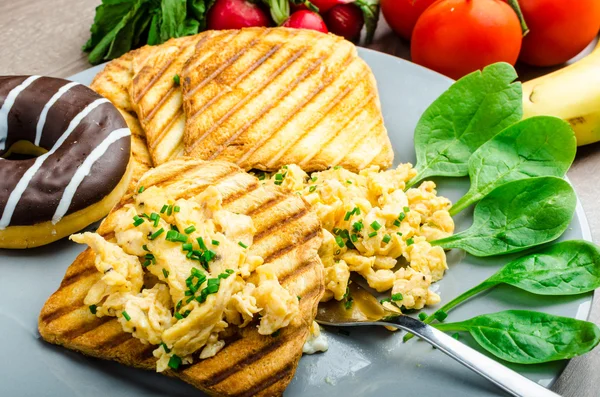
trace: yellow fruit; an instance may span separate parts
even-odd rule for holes
[[[600,42],[590,54],[578,62],[552,73],[527,82],[523,84],[524,118],[538,115],[550,115],[562,118],[571,124],[576,136],[578,146],[600,141]]]

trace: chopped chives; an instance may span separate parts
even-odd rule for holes
[[[151,260],[145,260],[143,264],[142,265],[143,267],[147,267],[152,264]]]
[[[180,85],[180,76],[177,74],[176,73],[173,77],[173,81],[175,85]]]
[[[194,252],[190,251],[186,254],[186,258],[190,259],[192,257],[193,253]]]
[[[353,301],[350,297],[344,304],[344,306],[346,310],[350,310],[351,309],[353,304]]]
[[[264,172],[260,172],[262,173],[258,174],[258,178],[259,180],[263,180],[267,177],[266,176]]]
[[[193,233],[196,229],[194,225],[192,225],[190,226],[183,230],[187,234]]]
[[[401,226],[401,222],[397,219],[395,219],[393,224],[394,226],[399,227]]]
[[[315,191],[317,187],[316,185],[313,185],[309,187],[309,192],[313,192]]]
[[[362,230],[363,226],[363,225],[362,221],[358,221],[360,222],[355,222],[353,225],[353,229],[358,232],[358,231]]]
[[[348,180],[346,180],[347,185],[348,184],[352,184],[352,181]]]
[[[401,214],[400,212],[398,219],[399,221],[403,221],[405,219],[406,215],[403,211]]]
[[[138,188],[138,193],[142,194],[141,193],[145,190],[145,187],[144,186],[140,186],[139,190]]]
[[[182,362],[181,357],[180,359],[177,355],[173,355],[170,359],[168,365],[171,368],[175,370],[177,370],[181,364]]]
[[[412,238],[410,238],[406,240],[407,247],[408,246],[409,246],[413,244],[414,244],[414,239]]]
[[[349,211],[345,213],[344,221],[348,221],[353,214],[353,211]]]
[[[169,274],[169,271],[164,268],[163,267],[162,272],[165,278],[168,278]]]
[[[385,244],[388,244],[391,240],[391,236],[389,234],[385,234],[382,240]]]
[[[202,250],[206,250],[207,248],[202,237],[199,237],[195,240],[197,240],[199,246]]]
[[[142,247],[143,249],[144,250],[149,252],[150,251],[145,243]]]
[[[167,241],[176,242],[186,243],[188,239],[187,235],[182,234],[175,230],[169,230],[165,238]]]
[[[180,211],[180,207],[178,206],[173,206],[173,212],[179,213]]]
[[[239,240],[238,245],[246,249],[247,247],[248,249],[248,246],[242,242],[240,241]]]
[[[172,224],[171,223],[170,228],[171,230],[175,230],[175,231],[179,232],[179,230],[177,226]]]
[[[410,208],[408,206],[404,206],[403,209],[404,212],[406,213],[410,211]]]
[[[150,216],[150,221],[151,219],[154,223],[154,227],[157,227],[160,219],[160,217],[158,213],[153,212]]]
[[[434,313],[434,317],[439,321],[441,322],[445,320],[446,319],[448,315],[445,311],[442,310],[438,310],[438,311]]]
[[[177,311],[174,315],[175,318],[179,320],[183,319],[184,317],[178,312]]]
[[[400,236],[404,235],[400,232],[395,233]]]
[[[122,314],[124,318],[128,321],[132,320],[131,319],[131,318],[126,311],[123,311]]]
[[[225,272],[229,274],[233,274],[234,272],[234,270],[232,269],[226,269]]]
[[[228,273],[222,273],[218,275],[218,278],[223,279],[229,278],[228,277],[232,274]]]
[[[428,317],[427,313],[423,312],[419,313],[419,316],[418,316],[421,321],[423,321]]]
[[[380,304],[386,303],[387,302],[391,302],[391,298],[385,298],[380,300]]]
[[[372,232],[368,234],[368,237],[372,238],[373,237],[377,235],[377,232]]]
[[[318,178],[316,176],[312,176],[314,177],[311,177],[311,181],[314,182],[316,182]]]
[[[95,315],[97,311],[97,306],[95,305],[90,305],[89,308],[90,312]]]
[[[165,231],[163,230],[165,229],[161,228],[160,229],[151,234],[148,238],[150,239],[148,240],[153,240],[157,238],[159,236]]]
[[[206,250],[202,255],[204,259],[207,263],[214,259],[214,258],[216,255],[216,253],[214,251],[210,250]]]
[[[167,214],[168,216],[172,215],[173,209],[173,205],[169,205],[167,209]]]
[[[193,250],[193,246],[192,243],[185,243],[182,245],[182,249],[185,251],[189,251]]]
[[[176,307],[176,309],[178,312],[181,307],[183,302],[182,301],[181,299],[177,304]]]
[[[358,240],[358,236],[355,234],[351,234],[350,238],[352,242],[357,242]]]
[[[337,170],[341,168],[341,165],[336,165],[335,167],[334,165],[334,170]]]
[[[160,211],[161,214],[166,213],[164,212],[168,209],[168,205],[165,204],[165,206],[164,204]]]
[[[403,300],[403,295],[400,293],[396,293],[391,295],[391,300],[394,301],[394,302]]]
[[[301,296],[298,295],[297,298],[299,302],[301,300]]]
[[[282,174],[278,173],[276,174],[275,175],[275,180],[280,181],[282,181],[284,179]]]
[[[381,224],[380,224],[376,221],[375,221],[370,224],[370,225],[373,230],[377,231],[382,228]]]
[[[161,342],[160,347],[161,345],[166,353],[170,353],[171,350],[168,347],[164,342]]]
[[[136,215],[136,216],[133,217],[134,222],[133,223],[134,226],[137,227],[143,223],[144,221],[144,219]]]
[[[219,246],[220,242],[217,240],[213,240],[211,241],[212,245]]]
[[[336,236],[335,238],[337,245],[341,248],[345,247],[344,241],[343,240],[340,236]]]
[[[360,215],[361,214],[360,209],[359,207],[355,207],[353,210],[353,213],[357,215]]]

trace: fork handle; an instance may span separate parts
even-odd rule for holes
[[[433,346],[482,376],[512,395],[520,397],[561,397],[553,392],[469,347],[433,327],[407,316],[400,316],[394,319],[383,322],[383,325],[389,325],[412,333],[427,341]]]

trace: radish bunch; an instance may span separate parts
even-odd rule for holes
[[[376,27],[379,11],[379,6],[376,0],[280,0],[264,0],[260,3],[244,0],[216,0],[207,15],[207,28],[212,29],[236,29],[253,26],[282,26],[291,28],[310,29],[325,33],[331,32],[352,41],[359,40],[362,28],[366,23],[366,43],[371,41]]]

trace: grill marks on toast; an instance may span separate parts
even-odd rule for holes
[[[369,136],[370,144],[360,145],[355,131],[363,132],[375,122],[382,120],[375,81],[367,65],[358,57],[354,46],[338,37],[309,31],[291,32],[287,29],[248,28],[238,32],[223,31],[223,36],[234,36],[228,43],[224,54],[208,57],[203,54],[205,47],[210,49],[214,40],[209,40],[196,46],[196,51],[183,70],[184,107],[187,118],[184,139],[185,154],[196,158],[232,161],[245,169],[275,170],[288,163],[303,163],[307,171],[319,170],[338,164],[355,171],[373,164],[385,168],[392,164],[393,152],[383,123],[378,123]],[[347,110],[363,97],[367,97],[361,119],[352,121],[352,127],[349,131],[337,129],[340,118],[335,109]],[[346,152],[348,146],[364,152],[351,156],[339,156],[340,149]],[[321,140],[320,136],[329,135],[333,125],[340,139]],[[361,98],[356,99],[347,89],[355,90]],[[315,152],[314,147],[323,149]]]
[[[129,87],[133,74],[133,60],[134,56],[143,56],[144,51],[140,50],[135,50],[119,58],[112,61],[106,65],[103,71],[96,76],[90,87],[97,92],[105,97],[112,102],[115,107],[120,111],[132,133],[131,138],[131,165],[133,169],[131,182],[128,191],[128,196],[132,192],[134,187],[139,179],[146,171],[152,167],[152,161],[149,154],[146,142],[146,135],[134,113],[134,109],[129,96]]]
[[[299,302],[303,315],[295,323],[282,330],[278,337],[260,336],[254,327],[241,328],[242,338],[231,340],[217,356],[197,362],[174,375],[215,396],[280,395],[292,378],[320,298],[323,292],[321,264],[317,254],[321,241],[319,220],[300,197],[283,193],[276,187],[263,185],[231,163],[194,161],[190,159],[173,161],[169,165],[150,170],[140,182],[147,188],[155,184],[165,187],[183,197],[188,195],[180,187],[182,175],[193,180],[192,190],[199,192],[212,185],[220,191],[229,210],[249,214],[255,219],[258,239],[250,248],[266,255],[265,264],[273,267],[290,293],[303,297]],[[88,307],[83,305],[83,300],[91,286],[101,275],[95,271],[93,251],[86,249],[71,265],[59,290],[53,294],[45,305],[40,316],[40,332],[47,341],[65,346],[95,357],[113,359],[125,364],[153,370],[155,361],[152,355],[153,347],[144,344],[123,332],[117,320],[111,317],[99,318],[91,314]],[[112,235],[110,215],[100,229],[106,235]]]

